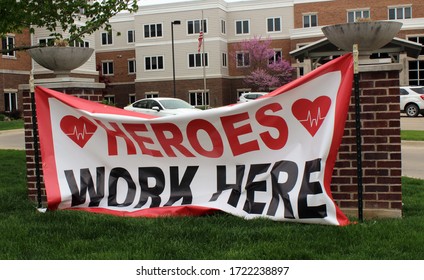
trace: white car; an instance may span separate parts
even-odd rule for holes
[[[424,86],[409,86],[407,87],[400,87],[400,108],[401,112],[405,112],[407,116],[412,117],[416,117],[420,114],[424,115]]]
[[[201,111],[200,109],[196,108],[185,101],[177,98],[157,97],[159,98],[148,98],[139,100],[123,108],[126,110],[157,116],[164,116],[186,114],[193,113]]]
[[[237,103],[242,103],[251,101],[256,99],[262,96],[267,94],[269,92],[250,92],[246,93],[242,93],[239,97]]]

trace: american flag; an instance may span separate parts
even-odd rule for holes
[[[198,53],[200,53],[203,40],[203,31],[200,31],[198,39]]]

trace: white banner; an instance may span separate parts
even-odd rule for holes
[[[330,186],[334,164],[343,133],[352,89],[352,56],[348,54],[335,60],[255,101],[207,110],[195,114],[159,117],[141,114],[103,105],[40,87],[36,88],[36,104],[45,183],[49,209],[80,209],[95,212],[127,216],[199,215],[219,210],[246,218],[264,217],[276,220],[342,225],[350,223],[333,201]]]

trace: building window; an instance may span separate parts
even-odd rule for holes
[[[101,36],[102,45],[111,45],[113,43],[112,32],[103,32],[102,31]]]
[[[267,32],[280,32],[281,30],[281,21],[282,23],[281,17],[277,17],[275,18],[268,18],[267,21]]]
[[[249,52],[237,52],[236,55],[236,66],[239,67],[249,67],[250,65],[250,56]]]
[[[114,65],[112,61],[105,61],[107,62],[102,62],[102,74],[105,75],[113,75],[114,73]]]
[[[189,103],[193,106],[208,106],[209,104],[209,93],[208,91],[204,92],[203,90],[201,91],[191,91],[189,94]]]
[[[103,103],[109,105],[114,105],[115,103],[115,96],[113,95],[105,95],[103,98]]]
[[[237,96],[240,97],[243,93],[247,93],[251,92],[251,89],[243,88],[245,89],[237,89]]]
[[[410,6],[404,6],[400,7],[389,7],[388,10],[388,16],[389,20],[407,19],[411,19],[412,17],[412,7]]]
[[[227,65],[227,53],[222,53],[222,67],[225,67],[226,69]]]
[[[422,49],[421,50],[420,55],[424,55],[424,35],[422,36],[408,36],[408,40],[423,45]]]
[[[424,85],[424,60],[414,60],[408,62],[409,66],[409,85]]]
[[[90,46],[90,42],[88,41],[78,41],[74,43],[74,46],[77,47],[84,47],[89,48]]]
[[[9,50],[5,52],[2,52],[2,55],[8,57],[15,57],[15,52],[13,49],[15,45],[15,38],[12,36],[6,36],[2,38],[2,50]]]
[[[157,92],[146,92],[145,94],[145,98],[155,98],[159,97],[159,93]]]
[[[136,61],[135,59],[131,59],[129,60],[128,61],[128,74],[135,74],[136,72]]]
[[[408,62],[409,65],[408,70],[409,68],[409,85],[420,85],[424,86],[424,60],[412,60]],[[424,54],[424,36],[411,36],[407,39],[416,43],[419,43],[423,45],[423,47],[421,50],[420,55],[423,56]]]
[[[128,99],[129,104],[131,104],[135,102],[136,100],[136,95],[134,94],[129,94],[129,101]]]
[[[350,23],[356,22],[358,19],[369,18],[370,18],[370,11],[368,10],[353,10],[347,12],[347,22]]]
[[[55,38],[51,37],[47,38],[42,38],[38,40],[39,46],[54,46]]]
[[[205,66],[206,68],[208,65],[208,53],[198,53],[194,54],[190,54],[188,55],[189,63],[189,68],[193,68]],[[202,58],[204,54],[205,61],[206,62],[202,63]]]
[[[17,93],[15,92],[7,92],[3,94],[5,95],[4,96],[5,112],[13,112],[18,110],[18,106]]]
[[[200,33],[201,29],[201,24],[202,20],[190,20],[188,21],[187,22],[187,34],[191,35],[198,34]],[[207,22],[204,18],[203,21],[203,30],[202,28],[203,33],[207,33]]]
[[[237,21],[236,22],[236,35],[249,34],[250,30],[249,29],[249,20],[239,20]]]
[[[135,30],[128,30],[127,35],[127,42],[130,43],[134,43],[135,41]]]
[[[150,24],[144,25],[144,37],[147,38],[153,38],[162,37],[162,24],[158,23],[160,24]]]
[[[282,58],[282,50],[278,49],[280,50],[274,50],[274,54],[269,60],[269,64],[275,63],[281,60]]]
[[[307,15],[303,15],[303,28],[307,28],[314,27],[318,26],[318,15],[316,14],[305,14]]]
[[[412,7],[408,6],[409,7],[389,7],[388,11],[390,20],[403,19],[408,19],[412,18]]]
[[[226,21],[225,20],[221,20],[221,34],[226,34]]]
[[[163,56],[152,56],[150,57],[145,57],[145,70],[148,71],[159,70],[163,70],[164,68],[163,60]]]

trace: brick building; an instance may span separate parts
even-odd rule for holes
[[[16,111],[19,115],[23,110],[23,101],[22,96],[18,91],[18,84],[27,83],[31,66],[31,58],[26,52],[18,51],[6,51],[1,53],[0,62],[0,113],[12,114]],[[2,50],[6,50],[15,45],[26,46],[30,46],[30,37],[28,31],[25,31],[21,34],[7,34],[2,40]]]

